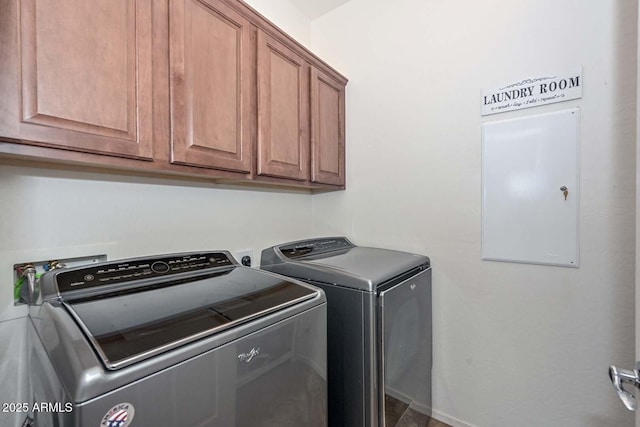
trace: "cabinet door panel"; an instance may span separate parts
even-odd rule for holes
[[[339,185],[345,185],[345,137],[344,132],[345,120],[345,87],[341,84],[315,68],[311,69],[311,132],[312,154],[312,182]]]
[[[170,39],[172,125],[172,162],[177,163],[250,173],[251,165],[251,89],[252,85],[251,38],[251,24],[219,0],[173,0],[171,4]]]
[[[20,21],[22,76],[22,108],[20,120],[20,138],[77,150],[132,157],[150,158],[152,154],[152,80],[151,71],[152,61],[151,0],[97,0],[89,2],[82,0],[22,0]]]
[[[307,181],[309,173],[309,85],[308,64],[297,54],[265,33],[258,31],[258,174]]]

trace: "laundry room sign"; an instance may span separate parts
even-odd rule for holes
[[[583,85],[582,68],[579,67],[568,72],[544,75],[526,78],[487,89],[483,89],[481,100],[481,115],[489,115],[514,110],[533,107],[581,98]]]

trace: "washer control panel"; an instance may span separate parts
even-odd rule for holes
[[[67,270],[58,270],[55,278],[59,293],[79,289],[91,288],[99,286],[123,283],[137,280],[164,276],[219,267],[231,266],[236,264],[228,253],[222,252],[207,252],[205,253],[194,253],[171,255],[149,258],[140,258],[116,261],[111,263],[102,263],[86,267],[80,267]]]
[[[279,247],[281,253],[288,258],[293,259],[302,257],[319,255],[339,250],[345,250],[355,247],[346,238],[342,237],[332,238],[316,239],[299,242]]]

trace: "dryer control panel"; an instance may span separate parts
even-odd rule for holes
[[[206,252],[202,253],[195,253],[168,255],[157,257],[141,258],[122,260],[65,270],[56,270],[55,282],[60,293],[80,289],[94,288],[99,286],[125,283],[143,279],[152,278],[219,267],[231,266],[237,264],[228,252]]]
[[[347,250],[355,246],[344,237],[337,237],[335,238],[324,238],[298,242],[278,247],[281,253],[288,258],[293,259],[302,257],[319,255],[340,250]]]

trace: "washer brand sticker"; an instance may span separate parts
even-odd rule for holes
[[[100,427],[128,427],[134,418],[135,410],[133,405],[129,403],[121,403],[111,408],[103,418],[100,424]]]
[[[260,354],[260,349],[259,347],[257,348],[252,348],[252,350],[248,353],[242,353],[237,356],[240,361],[245,361],[243,362],[250,363],[253,359],[254,357]]]

